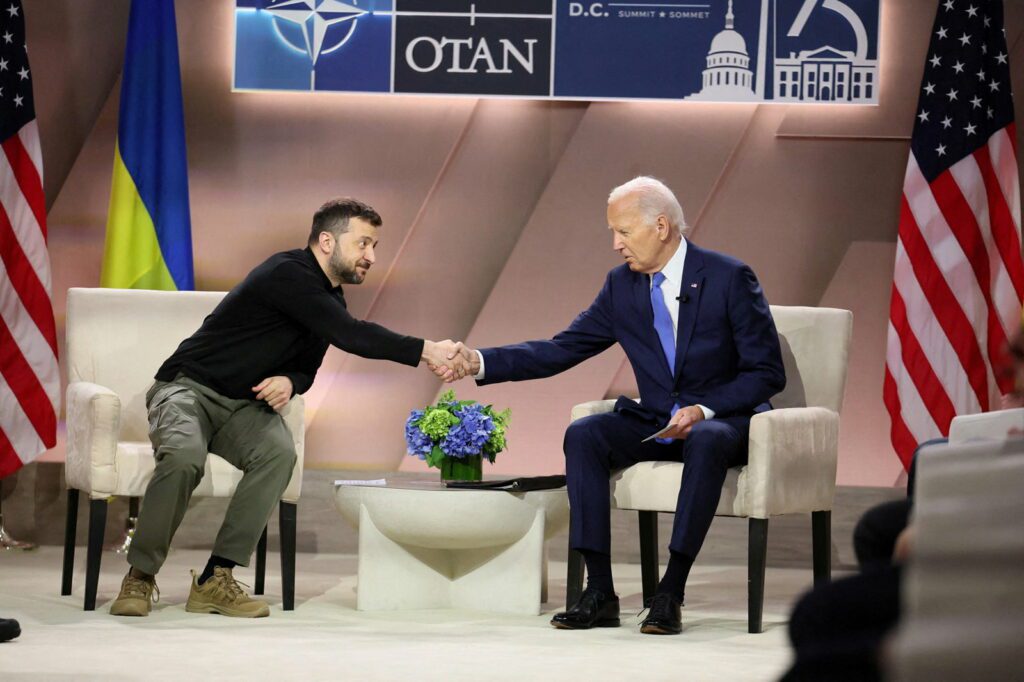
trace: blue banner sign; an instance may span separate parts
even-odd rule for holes
[[[469,0],[236,0],[234,87],[239,90],[289,90],[601,100],[655,99],[730,102],[815,102],[873,104],[878,102],[879,0],[665,0],[661,1]]]

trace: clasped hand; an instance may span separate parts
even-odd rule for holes
[[[474,376],[480,372],[480,366],[479,359],[475,351],[466,347],[462,342],[455,342],[451,340],[440,341],[442,342],[425,341],[422,359],[426,361],[428,368],[446,383],[450,383],[468,376]]]

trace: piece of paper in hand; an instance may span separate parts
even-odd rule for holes
[[[665,427],[645,438],[640,442],[644,443],[653,439],[660,438],[672,428],[672,424],[670,424],[665,426]]]

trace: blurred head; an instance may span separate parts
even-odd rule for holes
[[[308,243],[328,278],[336,285],[341,283],[360,284],[375,261],[375,248],[378,242],[378,231],[382,223],[381,216],[371,207],[351,197],[330,200],[318,209],[314,216]]]
[[[609,196],[607,214],[609,228],[613,234],[613,248],[621,254],[632,271],[650,274],[660,271],[672,257],[687,229],[681,206],[672,191],[660,181],[652,177],[640,176],[612,190]]]
[[[1004,363],[998,368],[993,367],[1001,377],[1012,380],[1013,384],[1012,390],[1002,398],[1001,409],[1008,409],[1024,407],[1024,327],[1020,327],[1009,341]]]

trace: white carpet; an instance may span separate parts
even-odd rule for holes
[[[298,559],[296,611],[281,611],[277,554],[268,556],[267,597],[271,604],[271,617],[247,621],[185,612],[190,568],[201,568],[208,555],[195,549],[172,553],[158,580],[163,597],[148,618],[115,618],[106,612],[126,567],[121,557],[105,552],[96,612],[83,612],[84,548],[79,548],[74,595],[59,597],[61,550],[53,546],[27,553],[0,553],[0,617],[15,617],[22,623],[22,637],[0,646],[0,680],[187,680],[191,679],[356,680],[775,680],[790,662],[784,622],[794,598],[811,584],[810,570],[769,569],[766,582],[765,633],[753,635],[746,633],[746,568],[739,566],[695,566],[688,588],[683,635],[659,637],[639,634],[640,578],[638,565],[615,565],[616,586],[623,602],[623,627],[568,632],[551,628],[547,622],[564,600],[565,563],[551,563],[550,601],[538,618],[463,611],[360,612],[355,610],[355,556],[301,554]],[[252,569],[237,569],[239,580],[251,581]]]

